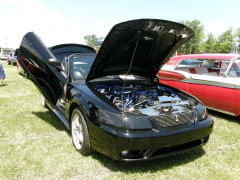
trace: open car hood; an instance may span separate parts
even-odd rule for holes
[[[87,78],[87,81],[106,76],[115,75],[134,75],[144,77],[150,79],[154,79],[158,71],[175,52],[179,47],[192,37],[194,36],[194,32],[187,26],[174,22],[164,20],[150,19],[142,19],[138,20],[134,20],[121,23],[114,26],[105,39],[98,53]]]

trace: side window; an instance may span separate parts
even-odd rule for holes
[[[93,62],[95,58],[95,55],[93,54],[91,55],[90,53],[89,55],[85,54],[74,54],[69,57],[69,62],[72,64],[71,67],[70,73],[73,79],[78,80],[82,80],[86,79],[89,72],[91,68]]]
[[[227,76],[230,77],[240,77],[240,60],[234,60],[228,72]]]
[[[215,60],[211,67],[209,68],[213,70],[218,70],[219,71],[221,67],[222,64],[222,60]]]

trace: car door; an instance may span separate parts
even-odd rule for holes
[[[191,80],[192,81],[188,83],[188,92],[193,95],[199,98],[206,106],[232,113],[234,112],[234,85],[232,85],[228,83],[226,78],[222,77],[213,77],[209,76],[193,75]]]
[[[64,72],[64,66],[62,66],[60,61],[55,58],[55,57],[44,44],[38,36],[34,32],[29,32],[24,36],[20,45],[18,56],[19,63],[20,63],[27,74],[29,78],[36,86],[39,90],[45,97],[50,104],[54,107],[59,97],[63,92],[63,88],[66,81],[66,76]]]
[[[188,88],[188,92],[197,97],[207,106],[213,108],[217,110],[222,111],[228,114],[232,114],[232,115],[236,114],[235,109],[234,101],[235,97],[235,93],[236,87],[235,83],[236,79],[225,76],[222,76],[223,72],[228,72],[230,67],[232,66],[232,62],[228,61],[222,61],[220,75],[218,76],[211,76],[195,74],[191,76],[191,79],[189,79]]]

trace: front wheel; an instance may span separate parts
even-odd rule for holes
[[[71,118],[71,129],[72,141],[75,147],[82,155],[86,156],[91,154],[93,150],[92,150],[90,142],[89,134],[87,126],[84,118],[81,113],[79,108],[75,108],[73,112]]]

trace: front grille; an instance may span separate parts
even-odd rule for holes
[[[173,153],[175,152],[177,155],[177,152],[191,150],[199,147],[203,145],[201,140],[199,140],[201,139],[197,140],[183,144],[174,146],[167,147],[159,149],[155,152],[153,153],[152,157],[156,156],[160,156],[161,155]]]
[[[193,112],[186,112],[182,113],[179,113],[167,115],[154,116],[154,117],[159,124],[163,127],[169,127],[174,126],[181,125],[189,123],[189,122],[193,117]]]

